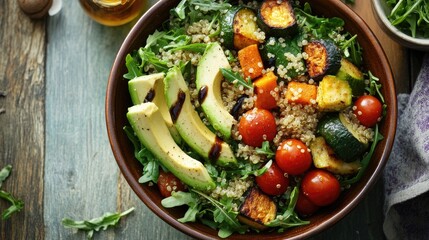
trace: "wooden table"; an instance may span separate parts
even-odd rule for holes
[[[0,115],[0,168],[8,164],[13,165],[12,174],[1,187],[26,202],[24,210],[14,215],[8,221],[0,221],[0,239],[85,239],[84,233],[66,229],[60,224],[61,218],[86,219],[97,217],[106,212],[122,211],[134,206],[136,210],[119,223],[119,227],[98,233],[94,239],[191,239],[155,216],[133,193],[120,173],[111,151],[106,132],[104,113],[105,91],[110,68],[120,45],[133,23],[120,27],[105,27],[89,19],[80,8],[78,1],[63,1],[64,6],[60,14],[43,20],[31,21],[20,10],[16,1],[0,1],[0,90],[6,91],[7,97],[0,97],[0,107],[6,111]],[[334,227],[319,235],[314,239],[382,239],[382,208],[383,198],[381,180],[360,205]],[[408,92],[410,79],[414,77],[410,68],[410,57],[413,53],[391,41],[376,24],[370,8],[370,1],[358,0],[354,8],[368,23],[379,38],[387,54],[393,69],[398,92]],[[3,199],[0,203],[0,210],[4,210],[8,205]],[[147,1],[145,9],[157,1]]]

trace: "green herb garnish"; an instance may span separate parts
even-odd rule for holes
[[[275,219],[266,224],[267,226],[272,227],[280,227],[281,230],[288,228],[293,227],[309,224],[311,222],[307,221],[301,220],[298,216],[294,210],[295,208],[296,203],[298,199],[299,192],[298,187],[295,186],[292,191],[290,195],[290,198],[289,203],[284,213],[278,214],[277,215]]]
[[[388,6],[393,7],[388,18],[391,23],[400,30],[409,35],[414,37],[429,38],[429,5],[428,1],[424,0],[418,0],[414,1],[408,0],[385,0]]]
[[[253,84],[250,78],[245,79],[237,72],[235,72],[230,69],[220,68],[222,74],[228,82],[235,84],[237,87],[237,85],[241,85],[249,89],[253,89]]]
[[[271,158],[276,155],[275,154],[271,149],[270,146],[269,141],[264,141],[262,144],[261,148],[256,148],[255,150],[258,154],[262,154],[267,156],[267,158]]]
[[[62,225],[66,228],[72,228],[85,231],[87,232],[87,237],[88,239],[92,239],[95,230],[96,231],[105,230],[110,226],[114,226],[118,223],[121,218],[127,215],[136,209],[133,207],[121,213],[105,213],[103,216],[89,220],[76,221],[71,219],[65,218],[61,221]]]
[[[24,202],[21,200],[17,199],[14,197],[9,193],[3,190],[0,190],[0,198],[9,201],[12,205],[8,208],[2,212],[2,219],[5,220],[9,218],[13,213],[18,212],[22,210],[24,206]],[[12,169],[12,165],[7,165],[7,166],[3,168],[0,172],[0,186],[1,188],[3,182],[8,178]]]

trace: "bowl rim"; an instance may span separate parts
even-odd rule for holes
[[[201,239],[210,239],[208,236],[188,225],[178,222],[177,219],[167,213],[167,211],[161,208],[154,202],[149,200],[148,196],[139,183],[132,178],[131,170],[126,163],[125,157],[121,151],[117,132],[115,126],[116,121],[114,105],[114,81],[118,76],[120,67],[124,62],[125,56],[129,53],[128,49],[123,46],[129,45],[138,37],[141,26],[150,19],[154,17],[156,13],[163,5],[167,5],[169,1],[158,1],[141,17],[127,35],[116,56],[109,76],[106,93],[105,108],[106,123],[109,141],[116,161],[127,182],[136,194],[144,203],[149,209],[163,220],[178,230],[193,237]],[[388,81],[391,80],[391,84],[386,91],[390,93],[390,104],[391,115],[390,119],[385,119],[390,135],[385,140],[385,147],[380,155],[381,157],[373,173],[368,179],[364,187],[358,192],[355,198],[346,203],[343,208],[318,225],[318,228],[312,228],[308,231],[300,233],[289,239],[296,239],[307,238],[323,231],[332,226],[343,218],[358,205],[368,192],[382,175],[382,171],[388,159],[393,143],[396,127],[396,118],[397,114],[395,85],[392,72],[386,56],[382,47],[375,35],[362,18],[358,15],[346,5],[336,0],[325,0],[338,6],[338,10],[352,17],[362,29],[371,41],[371,43],[379,46],[377,54],[381,56],[380,62],[386,70]]]
[[[387,13],[386,10],[387,6],[385,5],[384,0],[372,0],[372,8],[376,19],[377,19],[383,30],[387,34],[403,45],[410,48],[421,50],[429,50],[429,39],[413,37],[401,31],[397,28],[391,24],[387,17]]]

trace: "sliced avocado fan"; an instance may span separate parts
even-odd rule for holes
[[[209,160],[220,166],[235,166],[237,161],[230,146],[208,128],[202,121],[191,102],[189,90],[181,72],[178,67],[173,67],[168,71],[164,80],[166,101],[169,109],[172,120],[183,140],[197,153],[204,158]]]
[[[231,67],[219,43],[215,42],[213,43],[209,43],[198,65],[196,75],[196,85],[199,92],[199,98],[200,104],[208,120],[215,130],[219,131],[222,136],[226,139],[230,139],[232,127],[235,121],[234,117],[227,110],[223,103],[221,93],[221,84],[223,77],[220,68],[230,69]]]
[[[153,102],[148,102],[133,106],[128,109],[127,117],[133,129],[141,143],[154,154],[161,163],[165,167],[182,181],[191,187],[203,191],[210,191],[217,186],[202,163],[186,154],[176,143],[171,136],[167,127],[157,106]]]

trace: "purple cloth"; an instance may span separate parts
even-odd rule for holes
[[[410,94],[398,94],[398,124],[395,141],[393,147],[389,160],[384,171],[385,203],[384,207],[385,219],[383,227],[386,238],[390,240],[425,239],[429,239],[429,54],[426,54],[423,61],[422,67],[413,90]]]

